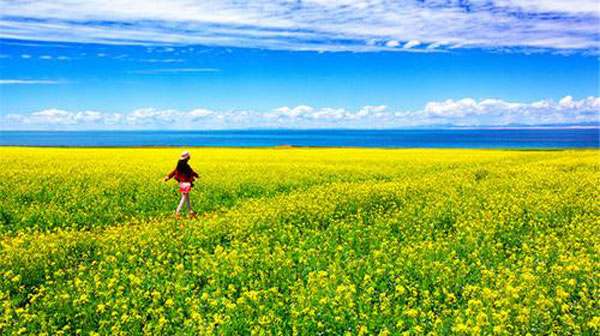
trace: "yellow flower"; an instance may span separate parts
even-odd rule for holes
[[[399,284],[400,285],[396,285],[395,290],[397,294],[401,296],[402,295],[403,295],[406,291],[405,287]]]
[[[414,309],[410,309],[405,312],[405,314],[410,318],[416,318],[419,314],[418,310]]]
[[[469,329],[467,325],[463,323],[459,323],[454,327],[454,331],[458,333],[461,333],[468,332]]]
[[[389,330],[385,329],[384,329],[380,331],[379,336],[389,336],[390,334]]]
[[[600,329],[600,316],[594,316],[589,322],[588,320],[587,326],[593,329]]]

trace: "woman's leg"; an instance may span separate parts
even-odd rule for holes
[[[186,198],[188,210],[191,213],[195,213],[192,208],[191,205],[191,203],[189,193],[186,193]]]
[[[183,207],[186,200],[186,196],[189,194],[185,193],[180,194],[182,195],[181,199],[176,210],[176,214],[179,215],[181,210]],[[188,199],[188,205],[189,203],[189,197]],[[189,205],[188,206],[189,208]]]

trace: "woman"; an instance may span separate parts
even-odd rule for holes
[[[179,214],[186,202],[191,217],[195,217],[195,213],[192,209],[190,202],[189,193],[193,185],[194,178],[199,177],[197,173],[192,170],[188,163],[191,154],[187,151],[183,151],[181,155],[176,167],[171,173],[164,178],[165,181],[167,181],[174,177],[177,182],[179,182],[180,187],[179,190],[182,196],[178,206],[175,214],[177,218],[184,218]]]

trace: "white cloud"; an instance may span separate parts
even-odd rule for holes
[[[376,105],[378,106],[367,105],[360,109],[360,110],[357,114],[358,117],[362,117],[370,115],[381,116],[383,111],[387,109],[387,105]]]
[[[75,112],[56,108],[37,111],[27,114],[9,114],[0,116],[2,127],[8,129],[38,128],[45,129],[154,129],[158,128],[173,129],[223,129],[257,127],[317,128],[324,127],[373,128],[392,128],[448,125],[474,127],[524,125],[530,126],[551,124],[576,125],[600,123],[600,97],[592,96],[577,100],[569,95],[557,100],[546,99],[528,103],[508,101],[490,98],[477,100],[472,98],[450,99],[443,101],[429,101],[422,109],[414,111],[394,110],[385,105],[369,105],[353,110],[337,107],[327,107],[315,108],[308,105],[298,105],[294,107],[282,106],[266,112],[241,110],[216,111],[211,109],[199,108],[183,111],[174,109],[140,108],[125,114],[100,112],[91,110]]]
[[[352,114],[349,113],[346,109],[342,108],[331,108],[327,107],[319,110],[314,111],[308,114],[308,118],[309,117],[313,119],[332,120],[342,120],[348,118],[352,118]]]
[[[0,85],[24,85],[45,84],[61,84],[65,82],[54,80],[33,80],[11,79],[0,79]]]
[[[89,111],[73,112],[54,108],[34,112],[28,115],[10,114],[6,116],[6,118],[20,124],[31,125],[60,125],[65,126],[87,124],[94,124],[103,122],[106,120],[114,120],[115,118],[120,119],[115,114],[111,114],[94,111]]]
[[[297,118],[302,117],[314,110],[311,106],[305,105],[298,105],[298,106],[291,108],[287,106],[284,106],[273,109],[270,113],[267,114],[268,117],[278,118],[279,117]]]
[[[103,115],[104,119],[104,123],[109,126],[111,126],[118,125],[123,118],[121,114],[117,113],[109,113]]]
[[[456,100],[451,99],[440,102],[428,102],[424,109],[410,114],[410,117],[418,120],[423,119],[445,123],[473,126],[490,125],[525,124],[530,125],[593,122],[600,122],[600,97],[589,97],[577,101],[570,96],[566,96],[557,101],[550,99],[543,100],[530,103],[510,102],[499,99],[484,99],[477,101],[471,98]]]
[[[192,117],[192,118],[199,119],[208,117],[212,115],[214,115],[214,111],[200,108],[196,109],[195,109],[188,112],[188,115]]]
[[[391,40],[386,43],[387,48],[388,47],[396,47],[400,45],[399,41],[395,40]]]
[[[133,111],[126,116],[127,122],[134,124],[144,124],[167,123],[171,123],[177,120],[182,114],[176,110],[172,109],[163,110],[152,108],[141,108]]]
[[[71,113],[63,110],[55,109],[47,109],[49,110],[45,110],[37,112],[32,113],[33,116],[37,116],[54,117],[61,117],[69,115]]]
[[[198,108],[187,111],[182,111],[174,109],[139,108],[133,111],[125,116],[124,118],[130,126],[159,126],[163,127],[178,126],[187,128],[197,122],[202,121],[223,119],[225,117],[225,113],[216,112],[212,110],[202,108]]]
[[[325,107],[317,109],[307,105],[299,105],[292,108],[285,106],[276,108],[264,114],[263,116],[269,119],[277,119],[281,121],[293,120],[341,120],[347,118],[351,118],[352,116],[348,111],[343,108],[337,108]]]
[[[0,20],[0,38],[46,41],[89,42],[115,44],[198,44],[222,46],[238,46],[289,50],[368,51],[400,46],[397,50],[411,50],[418,45],[423,45],[416,50],[439,50],[443,48],[530,48],[556,51],[565,50],[597,53],[600,12],[597,0],[559,1],[532,0],[417,1],[411,0],[386,1],[341,0],[333,1],[309,0],[300,2],[262,0],[242,2],[233,0],[210,0],[202,1],[180,0],[116,0],[108,7],[105,0],[68,0],[26,1],[0,0],[3,16]],[[158,52],[174,52],[173,47],[165,47]]]
[[[429,50],[436,50],[444,45],[444,43],[440,42],[435,42],[430,44],[424,49]]]
[[[468,113],[476,113],[480,111],[480,107],[478,103],[471,98],[466,98],[456,101],[450,99],[443,102],[428,102],[425,107],[422,113],[427,117],[464,117]]]
[[[572,108],[574,104],[574,100],[573,100],[572,96],[566,96],[561,99],[560,99],[558,103],[559,107],[564,108]]]
[[[403,45],[403,49],[409,49],[417,46],[421,44],[421,42],[420,41],[412,40],[410,41],[409,41]]]
[[[595,0],[560,1],[542,1],[520,0],[497,0],[495,1],[498,5],[521,9],[534,12],[553,12],[570,13],[574,14],[579,13],[589,13],[600,12],[600,8],[598,2]]]

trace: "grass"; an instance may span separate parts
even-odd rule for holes
[[[201,216],[196,219],[177,220],[171,215],[178,200],[175,184],[160,181],[174,166],[180,148],[77,149],[73,148],[0,148],[3,177],[0,181],[0,296],[2,308],[0,331],[4,334],[144,334],[415,334],[596,334],[600,326],[600,249],[598,182],[600,165],[598,150],[566,150],[562,151],[321,149],[264,149],[192,148],[191,166],[202,175],[191,194],[193,207]]]

